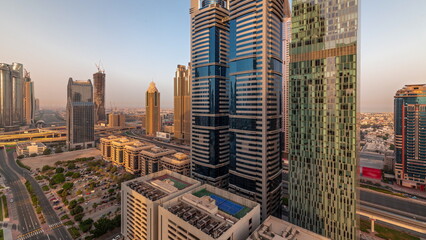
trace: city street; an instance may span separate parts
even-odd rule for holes
[[[22,233],[22,238],[17,239],[47,239],[68,240],[72,240],[67,230],[61,223],[58,217],[50,205],[41,188],[28,171],[21,168],[15,162],[13,155],[14,152],[8,152],[7,155],[4,149],[0,155],[0,165],[3,173],[6,179],[6,184],[8,184],[12,190],[14,196],[14,200],[17,205],[18,216],[20,224],[20,229]],[[22,176],[30,182],[33,189],[39,200],[44,215],[49,228],[47,229],[42,229],[32,206],[30,197],[23,183],[19,179],[17,173]],[[44,231],[48,231],[49,235],[53,233],[54,236],[46,236]]]

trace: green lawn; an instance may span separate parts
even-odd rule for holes
[[[0,221],[3,221],[3,204],[0,204]]]
[[[389,228],[379,224],[375,223],[375,226],[376,236],[387,240],[420,240],[420,238],[410,235],[404,232]],[[369,233],[371,229],[371,222],[366,220],[360,220],[360,231]]]
[[[0,240],[4,240],[4,234],[3,229],[0,229]]]
[[[181,182],[174,179],[167,179],[170,180],[173,182],[174,182],[174,186],[179,190],[181,190],[187,187],[187,184]]]
[[[404,194],[396,193],[395,193],[389,190],[384,189],[377,187],[372,186],[363,184],[360,184],[360,187],[369,189],[379,192],[392,195],[401,197],[406,198],[408,198],[403,195]]]
[[[2,202],[3,204],[2,203],[4,213],[4,217],[6,218],[10,217],[8,215],[7,200],[5,195],[4,195],[0,198],[2,198]]]

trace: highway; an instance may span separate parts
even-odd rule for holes
[[[39,200],[41,208],[47,224],[49,225],[50,230],[49,232],[53,232],[54,236],[49,235],[49,237],[45,236],[39,239],[44,239],[70,240],[72,239],[67,230],[61,223],[59,218],[56,213],[53,209],[41,188],[34,178],[30,175],[28,171],[19,167],[16,163],[13,157],[13,152],[8,152],[7,157],[7,161],[9,172],[14,173],[18,179],[17,173],[24,177],[24,178],[30,182],[33,189]],[[26,194],[26,199],[28,203],[31,208],[33,214],[35,215],[34,211],[31,205],[30,198],[24,185],[21,183],[22,187]],[[23,217],[19,217],[19,223],[25,222],[28,215],[24,214]],[[17,205],[18,211],[19,215],[19,205]],[[0,159],[3,165],[4,161]],[[26,233],[26,230],[21,232]],[[31,239],[29,238],[21,238],[24,239]],[[37,239],[39,238],[30,238],[33,239]],[[13,189],[12,185],[10,189]],[[23,236],[27,236],[24,233]]]
[[[19,222],[18,229],[22,234],[20,238],[18,235],[18,239],[28,239],[34,240],[39,239],[47,239],[47,237],[42,230],[36,214],[32,206],[31,200],[29,195],[24,184],[20,180],[19,176],[13,171],[12,172],[9,165],[8,167],[8,162],[10,151],[8,154],[4,149],[0,149],[0,173],[4,176],[5,180],[5,184],[10,187],[13,195],[14,203],[16,207]]]

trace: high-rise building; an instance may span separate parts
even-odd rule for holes
[[[156,87],[154,82],[151,82],[149,87],[147,91],[146,92],[146,120],[145,122],[146,134],[151,136],[155,136],[157,131],[161,131],[160,105],[160,93]]]
[[[94,84],[94,94],[95,114],[95,123],[104,122],[108,119],[106,119],[105,104],[105,80],[106,76],[105,72],[99,69],[99,71],[93,74]]]
[[[25,72],[24,92],[24,112],[25,124],[29,124],[33,123],[35,115],[35,106],[34,87],[34,83],[31,79],[29,72]]]
[[[159,206],[158,211],[160,221],[158,230],[160,239],[165,239],[220,240],[242,240],[247,238],[260,224],[260,206],[257,202],[251,201],[222,189],[205,184],[187,192],[168,201]],[[267,240],[273,238],[263,238]]]
[[[121,114],[112,113],[108,114],[108,126],[111,127],[125,127],[126,125],[126,115],[122,114]]]
[[[191,76],[190,67],[186,68],[186,66],[178,65],[177,68],[174,80],[174,134],[175,138],[183,140],[186,144],[190,142],[191,110],[191,100],[190,85],[191,81],[190,76]]]
[[[159,222],[161,222],[161,217],[158,216],[158,211],[159,205],[167,201],[183,194],[199,186],[201,183],[195,180],[167,170],[155,173],[122,183],[121,198],[121,232],[125,239],[139,239],[160,240],[165,239],[158,236]]]
[[[226,187],[228,183],[229,149],[229,98],[227,68],[228,68],[229,40],[229,19],[228,1],[224,0],[191,0],[191,47],[192,51],[191,56],[192,77],[191,83],[192,111],[191,140],[192,174],[194,178],[217,187]]]
[[[403,88],[397,91],[395,96],[394,103],[395,149],[395,173],[398,184],[411,188],[416,188],[424,191],[426,186],[426,154],[423,149],[426,149],[426,84],[417,84],[415,85],[407,85]]]
[[[329,238],[337,240],[357,238],[357,180],[359,137],[359,131],[357,127],[358,101],[358,71],[359,57],[357,44],[358,20],[358,0],[341,0],[337,1],[319,0],[294,0],[292,4],[292,31],[290,57],[290,101],[289,106],[290,118],[289,131],[290,135],[289,148],[289,220],[294,224]]]
[[[23,65],[19,63],[12,63],[11,65],[2,63],[0,65],[0,127],[12,129],[20,126],[25,123],[24,112],[24,72]]]
[[[282,55],[282,23],[285,16],[285,7],[289,2],[282,0],[264,0],[260,1],[236,0],[230,2],[230,34],[229,38],[230,46],[229,56],[230,114],[230,144],[229,187],[230,191],[261,203],[261,216],[264,220],[270,215],[281,216],[281,180],[282,162],[281,158],[282,136],[282,68],[283,64]]]
[[[287,13],[284,19],[282,27],[283,29],[282,33],[283,39],[282,38],[283,49],[282,53],[283,67],[282,71],[283,75],[282,90],[282,98],[283,96],[282,103],[283,108],[282,115],[282,120],[283,142],[283,156],[286,160],[288,158],[289,148],[289,90],[290,68],[290,53],[291,31],[291,17],[290,8],[287,4],[285,12]]]
[[[68,148],[75,149],[87,148],[95,146],[94,121],[95,116],[94,115],[93,90],[92,83],[90,80],[84,81],[74,81],[71,77],[68,82],[67,107],[67,117],[66,121],[67,127],[67,142]]]
[[[40,110],[40,101],[37,97],[35,100],[35,112],[41,111]]]

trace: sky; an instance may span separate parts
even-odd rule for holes
[[[75,80],[93,79],[93,73],[97,71],[95,64],[101,63],[107,75],[106,98],[107,107],[144,107],[144,94],[151,81],[155,81],[161,94],[161,104],[163,108],[173,108],[173,79],[177,64],[187,64],[190,58],[190,37],[189,0],[125,0],[121,1],[105,0],[39,0],[35,1],[17,0],[1,0],[0,15],[2,19],[0,45],[0,61],[5,63],[20,62],[30,72],[35,85],[36,97],[40,99],[41,107],[66,107],[66,86],[70,76]],[[426,83],[426,29],[425,0],[362,0],[360,19],[361,23],[361,112],[393,112],[393,94],[406,84]]]

